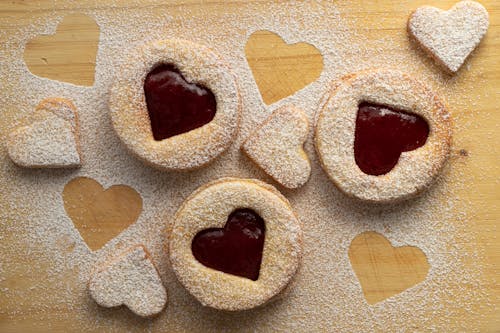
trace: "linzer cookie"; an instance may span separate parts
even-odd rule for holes
[[[63,98],[48,98],[41,101],[37,107],[34,114],[27,119],[26,124],[13,130],[8,137],[7,142],[7,151],[9,156],[14,163],[20,166],[30,168],[68,168],[79,167],[81,164],[80,149],[78,133],[78,120],[76,108],[71,101]]]
[[[417,9],[410,17],[408,21],[408,31],[425,50],[431,55],[446,69],[450,72],[455,72],[459,69],[470,54],[478,45],[486,33],[489,25],[489,20],[488,13],[482,5],[473,1],[461,1],[452,7],[450,10],[446,11],[430,6],[424,6]]]
[[[249,137],[242,146],[242,150],[260,167],[269,175],[279,183],[285,187],[290,188],[297,188],[306,183],[309,178],[311,170],[311,166],[307,155],[303,149],[303,146],[306,141],[309,127],[307,118],[303,111],[292,106],[284,106],[277,110],[253,133]]]
[[[204,185],[188,197],[176,214],[173,228],[170,238],[170,260],[175,274],[187,290],[204,305],[219,309],[233,311],[249,309],[264,304],[283,290],[297,271],[302,252],[302,235],[301,226],[289,202],[273,187],[257,180],[247,179],[224,178]]]
[[[129,249],[122,253],[115,259],[103,267],[94,272],[89,281],[88,287],[91,297],[100,305],[104,307],[115,307],[123,305],[127,306],[131,311],[140,316],[146,317],[153,316],[161,312],[165,306],[167,301],[167,294],[157,270],[147,250],[140,244]]]
[[[240,114],[240,99],[236,80],[229,67],[220,56],[207,48],[189,41],[172,39],[153,42],[136,49],[117,71],[117,76],[110,92],[109,104],[112,122],[115,130],[121,140],[132,153],[145,162],[157,168],[169,170],[187,170],[197,168],[209,163],[229,147],[237,131]]]
[[[411,77],[398,71],[390,70],[376,70],[351,74],[332,86],[328,99],[319,114],[316,127],[315,144],[322,167],[335,185],[348,195],[371,202],[391,202],[401,200],[417,194],[430,185],[442,167],[449,153],[451,140],[451,120],[444,103],[428,87]]]

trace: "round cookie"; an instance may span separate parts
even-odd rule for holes
[[[170,248],[170,260],[174,271],[179,280],[190,293],[204,305],[223,310],[235,311],[249,309],[262,305],[281,292],[288,284],[298,269],[302,250],[302,232],[300,223],[288,201],[273,187],[260,181],[249,179],[223,178],[202,186],[189,196],[176,213],[169,244]],[[246,211],[253,212],[264,221],[265,235],[261,249],[261,260],[256,279],[237,272],[230,273],[210,267],[198,261],[197,240],[203,233],[210,232],[224,233],[224,237],[229,237],[231,216]],[[248,239],[244,239],[231,249],[228,242],[224,243],[226,253],[249,250],[245,253],[251,256]],[[247,227],[242,234],[247,234],[251,231]],[[256,242],[253,231],[249,237]],[[218,242],[214,247],[221,246]]]
[[[219,55],[205,47],[186,40],[171,39],[152,42],[135,50],[117,71],[117,76],[110,90],[109,105],[112,123],[119,138],[134,155],[148,164],[157,168],[167,170],[187,170],[197,168],[209,163],[228,148],[236,134],[239,123],[241,105],[239,93],[235,77],[228,66]],[[182,133],[159,140],[155,140],[150,117],[151,106],[147,102],[145,95],[145,83],[147,76],[160,66],[168,66],[178,73],[177,81],[181,80],[193,91],[192,95],[196,97],[199,90],[206,90],[215,98],[216,108],[214,118],[200,126]],[[180,100],[181,104],[193,112],[192,101]],[[171,119],[177,119],[179,115],[175,114]]]
[[[451,119],[444,103],[424,84],[403,73],[393,70],[372,70],[348,75],[332,87],[327,100],[318,116],[315,137],[315,144],[322,167],[335,185],[347,195],[371,202],[394,202],[414,196],[429,186],[441,169],[449,154],[451,141]],[[414,125],[419,119],[428,125],[426,139],[407,151],[403,150],[390,171],[376,175],[363,172],[357,162],[355,155],[355,145],[360,109],[367,104],[370,109],[378,110],[380,116],[401,114],[403,119],[410,119],[408,125]],[[393,129],[389,127],[381,135],[386,135]]]

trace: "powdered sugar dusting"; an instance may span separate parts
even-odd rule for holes
[[[418,76],[447,98],[456,124],[457,147],[462,144],[460,130],[477,125],[469,115],[482,102],[467,95],[472,81],[467,76],[479,76],[487,70],[479,62],[470,71],[451,79],[444,76],[408,43],[405,27],[408,12],[396,19],[396,32],[365,36],[366,21],[357,21],[345,5],[326,1],[310,3],[236,4],[210,4],[211,12],[198,5],[170,6],[137,6],[131,11],[107,6],[86,12],[100,24],[101,34],[96,67],[96,80],[93,87],[79,87],[36,77],[29,73],[22,59],[24,44],[37,34],[54,32],[63,15],[59,12],[34,12],[32,23],[7,35],[0,32],[1,115],[0,132],[3,138],[25,114],[18,110],[31,110],[46,96],[58,96],[73,99],[80,115],[83,167],[77,171],[45,170],[26,170],[15,167],[9,160],[4,149],[0,164],[0,182],[4,194],[0,203],[1,266],[2,316],[11,323],[41,314],[39,325],[48,328],[71,316],[68,329],[83,331],[104,329],[108,332],[121,332],[125,330],[176,331],[408,331],[422,330],[449,331],[473,331],[489,303],[481,275],[481,256],[467,211],[468,204],[459,198],[460,191],[471,179],[461,158],[453,156],[438,183],[416,200],[381,208],[361,206],[340,193],[321,170],[311,142],[311,132],[305,148],[312,162],[311,180],[298,190],[283,190],[304,225],[304,250],[302,264],[286,296],[264,307],[240,313],[225,313],[201,307],[177,281],[168,263],[165,237],[176,209],[194,189],[209,181],[224,176],[255,177],[274,183],[241,154],[239,146],[252,130],[281,105],[291,103],[303,109],[311,122],[330,81],[348,73],[374,67],[393,67]],[[115,136],[107,112],[107,92],[124,53],[144,42],[173,37],[189,39],[208,46],[226,57],[238,79],[243,104],[241,127],[236,141],[227,152],[206,168],[184,174],[155,171],[128,154]],[[140,320],[125,310],[106,310],[98,307],[88,296],[85,285],[94,266],[104,262],[118,251],[139,242],[150,249],[169,294],[169,306],[153,321]],[[106,188],[114,184],[126,184],[137,190],[143,198],[143,211],[137,222],[99,251],[91,253],[64,212],[61,194],[65,184],[76,176],[87,176],[97,180]],[[423,250],[432,266],[427,279],[414,287],[373,306],[367,304],[348,260],[347,251],[351,240],[366,229],[380,232],[395,245],[414,245]],[[320,50],[324,58],[324,70],[319,79],[299,92],[268,107],[262,102],[244,55],[245,41],[252,32],[263,29],[278,33],[288,43],[306,41]],[[485,90],[477,98],[489,98]],[[390,17],[381,15],[380,19],[390,21]],[[29,262],[12,258],[30,258]],[[472,84],[483,84],[482,78]]]

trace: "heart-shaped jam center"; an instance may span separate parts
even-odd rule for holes
[[[359,168],[365,173],[371,175],[382,175],[387,173],[392,170],[397,163],[402,152],[410,151],[418,148],[424,145],[427,139],[429,132],[429,127],[426,121],[418,115],[394,109],[386,106],[367,103],[361,103],[359,107],[356,122],[354,149],[355,160]]]
[[[158,141],[196,129],[208,123],[214,118],[216,111],[216,99],[213,93],[207,88],[187,81],[179,70],[174,66],[170,64],[161,64],[153,69],[146,77],[144,84],[144,91],[154,139]]]
[[[259,275],[265,236],[265,225],[264,221],[257,213],[250,209],[238,209],[230,214],[224,228],[212,228],[201,231],[195,236],[192,242],[192,252],[194,256],[199,262],[208,267],[227,273],[247,278],[256,281]]]

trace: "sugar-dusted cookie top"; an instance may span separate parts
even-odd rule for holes
[[[283,290],[297,271],[302,252],[302,236],[301,225],[289,202],[273,187],[257,180],[248,179],[222,178],[202,186],[187,198],[175,215],[174,225],[170,237],[170,259],[174,272],[183,286],[204,305],[219,309],[233,311],[249,309],[264,304]]]
[[[112,123],[119,138],[133,154],[148,164],[157,168],[167,170],[187,170],[202,167],[213,160],[229,147],[235,137],[239,124],[241,106],[238,86],[229,66],[219,55],[206,47],[186,40],[171,39],[152,42],[135,49],[119,69],[110,91],[109,104]]]
[[[451,122],[450,115],[441,99],[427,86],[410,76],[395,70],[373,70],[348,75],[332,86],[328,99],[320,111],[317,121],[315,137],[315,144],[322,167],[334,184],[345,193],[362,200],[377,203],[398,201],[414,196],[430,185],[442,168],[449,154],[451,141]]]
[[[303,111],[290,105],[279,107],[260,127],[256,129],[244,143],[242,149],[255,163],[280,184],[288,188],[297,188],[306,183],[309,178],[311,170],[311,166],[308,157],[303,148],[305,142],[307,137],[309,127],[307,118]]]
[[[78,131],[78,120],[76,108],[73,103],[69,100],[61,98],[48,98],[41,101],[33,114],[25,122],[26,125],[15,128],[9,135],[7,141],[7,148],[8,154],[14,163],[22,167],[35,168],[64,168],[79,167],[81,162]]]
[[[165,306],[167,301],[167,294],[157,270],[150,256],[145,247],[141,245],[137,245],[120,254],[115,258],[104,266],[97,269],[92,275],[89,281],[88,287],[91,297],[100,305],[104,307],[115,307],[123,305],[127,306],[131,311],[140,316],[146,317],[153,316],[161,312]]]
[[[489,20],[488,13],[482,5],[474,1],[461,1],[456,4],[450,9],[446,11],[430,6],[424,6],[419,8],[413,12],[408,21],[408,31],[424,49],[431,55],[446,69],[450,72],[455,72],[459,69],[470,54],[478,45],[486,33],[489,25]]]

